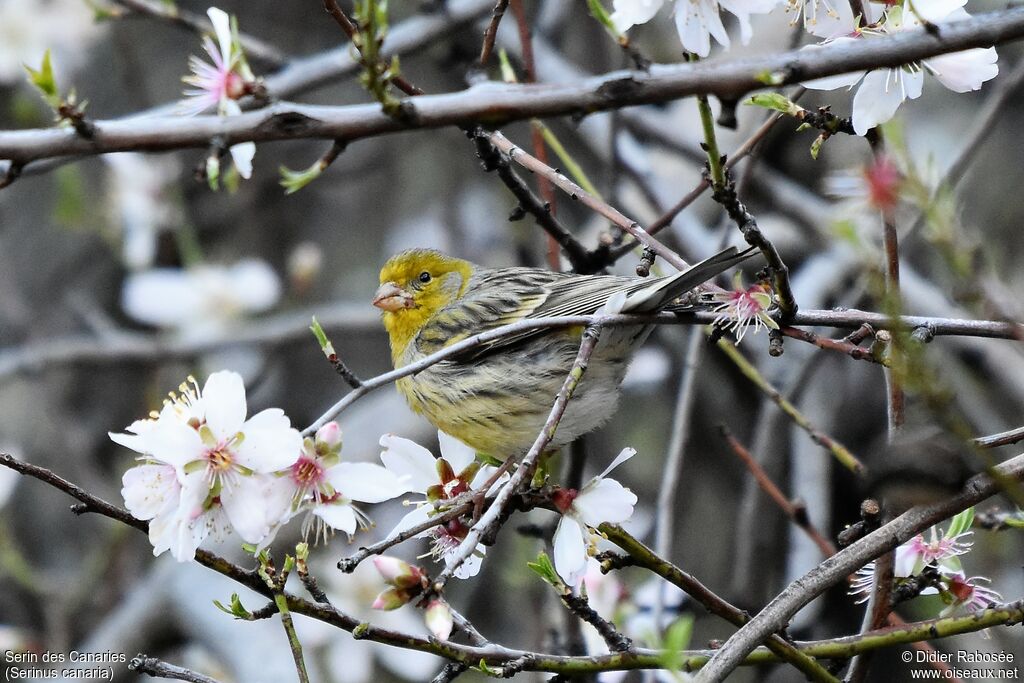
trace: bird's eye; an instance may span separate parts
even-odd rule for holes
[[[425,271],[419,274],[418,279],[420,283],[427,283],[431,281],[431,276],[429,272]]]

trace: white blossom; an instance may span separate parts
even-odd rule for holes
[[[750,15],[768,13],[780,5],[783,0],[675,0],[673,12],[677,31],[684,49],[701,57],[706,57],[710,52],[710,40],[712,36],[724,48],[730,47],[730,39],[726,31],[720,14],[723,9],[736,17],[740,25],[741,40],[744,44],[748,43],[752,35]],[[664,0],[614,0],[611,19],[619,31],[625,31],[632,26],[650,21],[664,4]]]
[[[109,434],[112,440],[142,454],[143,464],[125,473],[123,495],[130,511],[140,519],[150,519],[150,539],[157,555],[168,549],[180,561],[192,560],[196,549],[211,532],[219,536],[228,525],[247,543],[261,544],[286,512],[271,494],[274,484],[273,472],[289,467],[299,456],[303,440],[280,409],[268,409],[246,419],[247,408],[242,378],[235,373],[223,371],[210,376],[202,390],[182,384],[182,394],[174,395],[154,418],[134,422],[124,434]]]
[[[256,259],[245,259],[228,266],[205,264],[183,269],[165,268],[147,270],[131,274],[125,280],[122,292],[122,307],[129,316],[140,322],[164,328],[177,328],[189,335],[221,330],[228,322],[243,315],[267,311],[279,301],[281,294],[280,279],[266,262]]]
[[[569,489],[561,489],[555,493],[554,501],[562,515],[554,534],[554,565],[558,573],[569,586],[576,586],[586,570],[589,547],[593,545],[594,533],[590,530],[605,522],[618,523],[625,521],[632,515],[637,496],[618,482],[606,477],[613,469],[637,453],[633,448],[625,448],[602,473],[592,479],[578,491]]]
[[[904,100],[920,98],[923,88],[925,71],[931,73],[946,87],[954,92],[961,93],[980,89],[983,83],[998,75],[997,52],[991,47],[974,49],[942,55],[894,68],[877,69],[812,80],[804,83],[808,88],[830,90],[844,87],[857,89],[853,99],[852,116],[854,129],[858,135],[864,135],[872,128],[891,119]],[[856,37],[842,36],[805,49],[827,50],[835,46],[847,45],[856,40],[876,40],[908,30],[923,30],[919,17],[913,11],[897,6],[887,10],[881,22],[871,28],[858,31]],[[967,0],[944,0],[929,6],[927,15],[929,21],[955,21],[970,18],[962,8]],[[928,3],[920,3],[923,8]]]
[[[441,458],[435,459],[427,449],[407,439],[388,434],[381,437],[380,444],[384,449],[381,459],[385,467],[400,478],[407,491],[423,494],[426,499],[412,502],[416,507],[402,518],[389,535],[389,539],[429,520],[435,511],[433,503],[452,499],[463,493],[481,488],[496,472],[496,467],[479,463],[473,449],[439,430],[438,435],[441,448]],[[450,563],[469,528],[466,522],[458,517],[443,525],[436,526],[416,536],[432,538],[432,551],[435,557]],[[455,577],[465,579],[478,574],[486,549],[479,546],[454,572]],[[509,478],[505,473],[487,492],[488,497],[494,495]]]

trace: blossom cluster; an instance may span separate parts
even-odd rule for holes
[[[141,454],[141,463],[124,473],[122,494],[128,509],[136,518],[149,521],[149,536],[156,555],[168,550],[179,562],[193,559],[197,548],[209,535],[222,540],[231,529],[246,543],[265,548],[284,524],[301,512],[307,512],[306,531],[322,537],[330,528],[353,534],[364,518],[353,502],[376,503],[399,496],[406,491],[401,480],[383,467],[369,463],[349,463],[340,461],[341,433],[337,423],[328,423],[311,438],[303,438],[280,409],[270,408],[248,418],[244,385],[239,374],[223,371],[212,374],[201,389],[194,380],[180,387],[180,392],[172,394],[159,412],[131,424],[123,434],[109,434],[112,440]]]
[[[618,32],[652,20],[665,4],[672,5],[675,23],[683,49],[695,55],[706,58],[710,53],[712,39],[727,49],[731,42],[722,20],[722,11],[733,14],[739,23],[741,40],[745,45],[752,37],[751,15],[783,11],[790,13],[794,24],[799,24],[822,42],[804,49],[828,50],[858,41],[883,39],[911,30],[920,30],[927,25],[968,19],[969,15],[963,8],[968,0],[939,0],[911,3],[906,0],[888,0],[884,2],[863,2],[864,16],[855,16],[847,0],[678,0],[668,4],[664,0],[614,0],[611,20]],[[995,48],[978,48],[939,56],[897,67],[855,72],[811,81],[803,85],[816,89],[858,88],[853,100],[852,118],[855,131],[860,135],[891,118],[904,100],[921,96],[925,72],[930,73],[948,89],[960,93],[976,90],[999,73]]]
[[[923,534],[919,534],[897,548],[894,559],[894,575],[897,586],[908,584],[911,580],[928,578],[916,592],[922,595],[939,595],[946,605],[940,616],[947,616],[959,609],[974,611],[999,603],[1002,599],[998,593],[985,585],[990,580],[980,576],[968,576],[962,566],[960,558],[971,550],[972,544],[966,539],[974,533],[969,530],[973,520],[973,507],[953,518],[948,529],[944,532],[934,527],[930,529],[928,538]],[[874,580],[875,566],[873,562],[858,570],[849,594],[856,596],[858,604],[869,599]],[[930,577],[925,577],[926,571],[930,573]]]
[[[326,539],[335,529],[350,535],[371,522],[354,503],[378,503],[416,493],[402,503],[412,507],[389,534],[387,539],[430,538],[434,558],[451,566],[474,520],[470,513],[434,519],[475,496],[492,497],[511,479],[504,469],[481,461],[473,449],[440,431],[441,458],[408,439],[385,433],[380,439],[382,464],[342,461],[342,433],[336,422],[328,422],[311,437],[302,438],[281,409],[266,409],[248,418],[243,378],[234,372],[222,371],[211,374],[202,388],[191,378],[166,400],[161,410],[131,424],[123,434],[110,433],[112,440],[139,453],[141,462],[124,473],[122,494],[129,512],[147,522],[155,555],[167,551],[180,561],[190,561],[208,536],[223,540],[230,531],[255,548],[267,547],[282,526],[304,512],[303,536]],[[569,586],[578,584],[596,547],[596,527],[605,522],[620,523],[631,516],[638,497],[607,474],[636,453],[627,448],[600,474],[579,489],[554,488],[553,506],[561,516],[553,541],[555,567]],[[389,565],[387,573],[396,589],[377,606],[390,609],[416,598],[423,575]],[[486,550],[481,546],[452,572],[459,579],[478,574]]]

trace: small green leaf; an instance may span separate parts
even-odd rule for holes
[[[218,600],[213,601],[215,606],[222,611],[238,619],[252,620],[252,613],[246,609],[242,603],[238,594],[233,592],[230,601],[230,607],[226,607]]]
[[[861,246],[861,239],[855,223],[850,220],[841,220],[832,224],[831,229],[832,233],[839,239],[857,247]]]
[[[291,195],[298,191],[320,176],[323,170],[322,165],[319,161],[306,169],[299,171],[294,171],[283,165],[279,167],[279,171],[281,178],[279,184],[285,188],[285,195]]]
[[[676,673],[680,671],[682,660],[682,651],[688,647],[692,636],[694,619],[692,615],[684,615],[670,625],[665,635],[662,651],[659,658],[659,662],[666,670]]]
[[[821,148],[825,140],[824,134],[817,136],[810,146],[810,153],[813,159],[817,159]]]
[[[611,34],[617,38],[621,35],[612,21],[610,16],[600,0],[587,0],[587,4],[591,15],[608,30]]]
[[[492,669],[489,667],[484,659],[481,659],[477,667],[480,671],[486,675],[497,678],[501,676],[501,671],[499,670]]]
[[[755,79],[761,83],[768,86],[775,86],[782,85],[786,79],[784,73],[776,71],[775,72],[764,70],[755,74]]]
[[[527,566],[546,582],[556,588],[561,589],[564,587],[564,583],[558,575],[549,557],[545,552],[541,552],[538,556],[536,562],[528,562]]]
[[[333,347],[333,346],[319,322],[314,316],[309,329],[311,330],[324,353],[329,356],[335,353]]]
[[[517,83],[518,79],[516,75],[513,67],[509,59],[507,52],[504,48],[500,48],[498,52],[500,69],[503,81],[507,83]]]
[[[52,107],[57,108],[60,104],[60,100],[53,72],[51,58],[51,53],[48,48],[44,54],[40,69],[36,70],[25,64],[24,67],[28,73],[29,77],[29,81],[41,94],[44,100]]]
[[[746,104],[765,108],[783,113],[789,115],[793,116],[804,110],[780,93],[760,93],[753,96],[747,100]]]
[[[950,525],[945,534],[945,538],[952,538],[961,534],[971,529],[974,519],[974,507],[972,506],[954,516],[951,521]]]
[[[206,164],[206,175],[209,188],[214,191],[219,190],[220,184],[220,161],[218,153],[212,153],[207,157]]]

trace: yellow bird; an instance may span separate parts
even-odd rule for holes
[[[485,268],[434,250],[414,249],[395,254],[383,267],[373,304],[382,310],[383,323],[389,335],[394,367],[402,367],[474,334],[528,318],[594,314],[615,294],[626,294],[622,312],[647,313],[664,310],[686,292],[751,256],[752,249],[741,252],[732,247],[670,277],[641,279],[608,275],[581,275],[530,268]],[[531,330],[485,344],[397,381],[398,389],[414,411],[426,417],[436,427],[480,452],[501,458],[523,454],[534,442],[579,351],[581,329]],[[587,371],[567,407],[550,448],[557,448],[603,425],[615,411],[619,390],[632,352],[647,338],[653,326],[610,327],[602,331]]]

